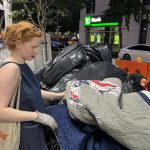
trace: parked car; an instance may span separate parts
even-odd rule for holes
[[[120,59],[127,60],[137,60],[138,57],[140,57],[143,62],[150,62],[150,45],[142,44],[136,44],[138,45],[134,45],[120,49],[120,53],[119,51],[118,56]]]
[[[61,51],[64,47],[64,45],[60,42],[51,40],[51,46],[52,50],[57,51]]]

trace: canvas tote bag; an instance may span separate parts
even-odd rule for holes
[[[3,150],[17,150],[19,149],[20,137],[20,123],[16,122],[18,123],[0,123],[0,149]],[[19,109],[20,97],[20,89],[21,81],[21,77],[20,75],[20,80],[19,80],[14,93],[12,97],[12,99],[10,103],[9,107],[17,109]]]

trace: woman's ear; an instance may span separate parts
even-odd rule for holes
[[[21,49],[22,45],[22,43],[19,39],[17,42],[16,40],[16,47],[17,49]]]

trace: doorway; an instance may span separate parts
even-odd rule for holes
[[[119,27],[117,26],[112,26],[110,27],[89,27],[87,30],[86,39],[87,37],[86,43],[90,45],[101,47],[106,45],[110,45],[112,47],[112,51],[114,52],[118,52],[119,50]]]

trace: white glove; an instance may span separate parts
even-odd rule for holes
[[[57,128],[57,124],[53,117],[44,113],[37,112],[38,114],[37,118],[33,121],[38,122],[40,123],[48,126],[52,128],[53,130]]]

